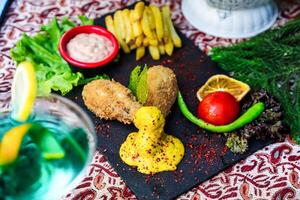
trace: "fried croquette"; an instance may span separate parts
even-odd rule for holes
[[[94,113],[99,117],[103,119],[110,120],[117,120],[124,123],[124,124],[128,124],[132,123],[135,113],[141,106],[136,100],[134,96],[129,89],[124,86],[116,81],[106,80],[96,80],[91,82],[84,86],[82,93],[83,98],[84,102],[88,109]]]
[[[165,117],[170,113],[170,110],[172,106],[176,100],[178,89],[177,81],[176,76],[172,69],[165,67],[161,65],[157,65],[159,66],[154,66],[149,68],[147,72],[147,80],[148,94],[145,106],[155,106],[159,108]]]

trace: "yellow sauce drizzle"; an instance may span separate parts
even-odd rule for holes
[[[163,129],[165,124],[165,120],[160,110],[156,107],[142,107],[135,113],[134,122],[135,126],[140,130],[138,132],[134,132],[129,134],[125,142],[121,146],[119,153],[122,160],[127,164],[131,166],[137,166],[137,170],[142,173],[147,174],[152,174],[164,171],[171,171],[176,170],[176,166],[182,159],[184,155],[184,147],[181,141],[177,138],[173,136],[166,134]]]

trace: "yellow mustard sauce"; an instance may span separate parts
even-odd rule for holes
[[[182,159],[184,155],[184,146],[181,141],[177,138],[173,136],[166,134],[163,129],[165,124],[165,120],[160,110],[156,107],[142,107],[135,113],[134,122],[135,126],[140,130],[138,132],[134,132],[129,134],[125,142],[121,145],[119,153],[122,160],[127,164],[131,166],[137,166],[137,170],[142,173],[147,174],[152,174],[164,171],[171,171],[176,170],[176,166]]]

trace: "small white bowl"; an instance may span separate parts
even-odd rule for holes
[[[182,11],[187,20],[195,27],[199,30],[214,36],[226,38],[245,38],[254,36],[270,28],[274,23],[278,15],[278,9],[276,4],[272,0],[268,3],[253,8],[234,10],[229,10],[219,9],[208,5],[205,0],[182,0]]]

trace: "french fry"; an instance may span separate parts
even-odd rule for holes
[[[113,22],[114,27],[115,35],[120,45],[125,53],[130,53],[130,50],[128,46],[122,38],[120,28],[118,25],[116,18],[116,13],[115,13],[113,18],[114,24]]]
[[[149,45],[154,46],[158,46],[158,41],[155,39],[149,39]]]
[[[167,55],[171,56],[173,54],[174,46],[171,40],[169,40],[166,44],[165,42],[164,48],[165,46],[165,50],[167,54]]]
[[[122,11],[120,10],[119,10],[115,12],[114,17],[114,25],[118,27],[119,31],[119,33],[122,39],[126,39],[125,22],[125,21],[122,15]]]
[[[149,40],[146,36],[143,40],[143,46],[146,47],[149,45]]]
[[[138,2],[135,6],[133,10],[133,15],[132,13],[133,17],[132,15],[134,21],[137,21],[141,19],[143,15],[143,13],[145,6],[144,2],[140,1],[142,2]]]
[[[141,27],[141,22],[139,21],[135,21],[137,22],[134,22],[132,26],[133,26],[133,32],[135,37],[137,37],[143,34],[142,25]]]
[[[113,19],[111,15],[109,15],[105,17],[105,23],[106,27],[108,30],[109,31],[114,35],[116,36],[116,33],[115,32]]]
[[[143,46],[139,47],[136,49],[136,60],[140,60],[145,54],[145,47]]]
[[[167,24],[167,26],[170,32],[170,35],[174,44],[175,47],[180,47],[182,46],[182,42],[175,29],[172,22],[170,14],[170,10],[168,6],[164,6],[162,9],[162,12]]]
[[[152,39],[154,39],[154,37],[153,33],[151,29],[149,19],[147,6],[144,10],[142,19],[141,21],[142,25],[142,29],[147,38]]]
[[[125,53],[129,53],[136,48],[136,60],[140,60],[144,56],[146,52],[146,47],[148,47],[149,52],[153,60],[159,60],[161,55],[165,55],[166,54],[170,56],[172,55],[175,47],[182,47],[182,42],[174,27],[171,17],[170,9],[168,6],[164,6],[161,11],[160,8],[154,4],[150,4],[149,6],[145,6],[145,2],[138,2],[132,10],[127,9],[116,11],[112,17],[112,15],[105,17],[105,24],[107,29],[115,35],[121,47]]]
[[[141,35],[137,37],[135,41],[135,43],[137,47],[141,47],[143,43],[144,36],[142,35]]]
[[[136,49],[138,47],[134,44],[131,44],[130,46],[130,50]]]
[[[130,20],[133,31],[134,38],[135,37],[137,37],[143,34],[143,30],[142,29],[140,20],[136,21],[135,21],[133,16],[134,14],[133,10],[131,10],[130,13]]]
[[[130,13],[129,9],[124,9],[122,12],[123,15],[121,16],[123,16],[125,20],[124,19],[126,33],[126,37],[125,40],[127,44],[132,42],[133,39],[134,41],[134,37],[132,28],[130,20]]]
[[[165,55],[165,49],[163,44],[159,44],[158,49],[159,47],[159,51],[161,55]]]
[[[149,39],[149,45],[156,46],[158,46],[158,41],[155,33],[153,30],[153,34],[152,32],[154,38],[153,39]]]
[[[130,53],[130,49],[127,44],[126,44],[124,40],[120,39],[119,42],[120,45],[125,53],[128,53],[126,54]]]
[[[166,44],[167,42],[168,44],[169,40],[171,40],[170,35],[170,31],[168,25],[167,19],[166,15],[165,17],[166,13],[162,13],[163,23],[164,28],[164,32],[163,39]]]
[[[130,19],[131,23],[135,22],[134,15],[134,10],[129,10],[130,12]]]
[[[155,23],[155,19],[153,14],[150,8],[149,7],[145,7],[144,13],[145,12],[147,12],[149,23],[150,28],[151,30],[155,30],[156,24]]]
[[[155,20],[155,24],[156,34],[159,41],[161,41],[163,39],[164,33],[164,26],[163,22],[162,15],[159,8],[155,5],[154,4],[150,4],[150,6],[149,6],[153,14]]]
[[[159,60],[160,58],[160,54],[159,50],[157,46],[153,46],[149,45],[148,49],[149,49],[150,54],[153,60]]]

